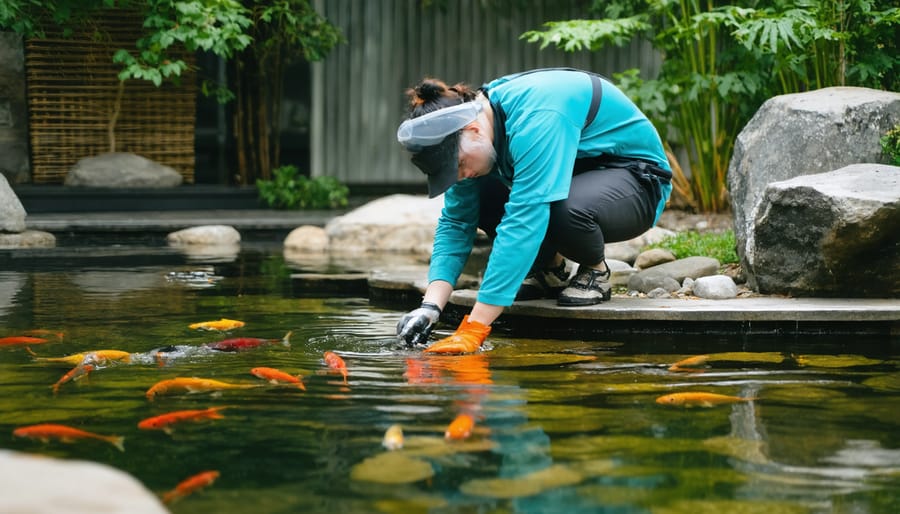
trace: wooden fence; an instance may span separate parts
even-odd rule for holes
[[[476,86],[502,75],[531,68],[565,66],[587,69],[607,75],[631,68],[641,68],[643,76],[655,76],[661,60],[647,43],[637,42],[626,48],[597,52],[568,53],[519,40],[522,32],[540,28],[544,22],[586,17],[587,2],[576,0],[541,0],[494,2],[467,0],[432,2],[425,8],[420,0],[317,0],[316,9],[342,30],[348,42],[334,49],[323,62],[313,64],[313,82],[311,136],[311,174],[333,176],[348,184],[424,184],[424,177],[409,161],[408,156],[395,139],[396,129],[406,113],[406,98],[403,92],[426,76],[438,77],[450,83],[463,82]]]

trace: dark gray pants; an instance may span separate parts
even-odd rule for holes
[[[580,264],[593,265],[605,259],[605,244],[634,238],[652,227],[657,207],[650,187],[642,184],[633,172],[623,168],[604,168],[582,172],[574,176],[568,198],[550,204],[550,217],[548,229],[533,267],[538,269],[547,267],[556,253]],[[500,223],[510,191],[498,179],[488,176],[483,182],[481,190],[481,209],[479,227],[493,239],[496,234],[496,227]]]

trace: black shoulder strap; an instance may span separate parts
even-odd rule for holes
[[[515,74],[510,80],[534,73],[548,71],[572,71],[585,73],[590,77],[592,85],[592,97],[590,105],[583,128],[588,127],[595,119],[599,109],[602,98],[602,87],[601,78],[606,78],[601,75],[593,72],[569,67],[551,67],[545,68],[533,69]]]

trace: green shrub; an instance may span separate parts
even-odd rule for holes
[[[274,179],[270,180],[258,179],[256,183],[260,197],[269,207],[277,209],[326,209],[343,207],[347,205],[349,191],[347,187],[335,178],[324,176],[311,179],[299,174],[297,167],[292,165],[286,165],[273,170]]]
[[[900,166],[900,124],[896,125],[883,136],[880,140],[884,155],[890,159],[891,164]]]
[[[679,259],[694,256],[701,256],[715,258],[723,265],[740,262],[736,252],[736,242],[733,230],[728,230],[721,232],[709,232],[701,233],[693,231],[681,232],[656,244],[650,245],[646,248],[661,248],[669,250]]]

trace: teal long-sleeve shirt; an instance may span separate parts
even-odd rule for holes
[[[606,155],[644,159],[669,170],[668,160],[657,132],[645,115],[615,86],[601,78],[602,98],[596,117],[590,125],[584,126],[593,94],[591,79],[586,73],[575,70],[548,70],[502,77],[482,86],[494,110],[495,133],[494,145],[498,155],[497,163],[490,173],[500,178],[511,189],[478,294],[479,302],[502,306],[510,305],[535,258],[548,228],[551,203],[568,197],[576,158]],[[445,193],[442,214],[438,222],[429,273],[429,281],[442,280],[455,284],[472,249],[478,223],[481,177],[459,181]],[[666,184],[657,211],[657,220],[671,192],[671,185]]]

